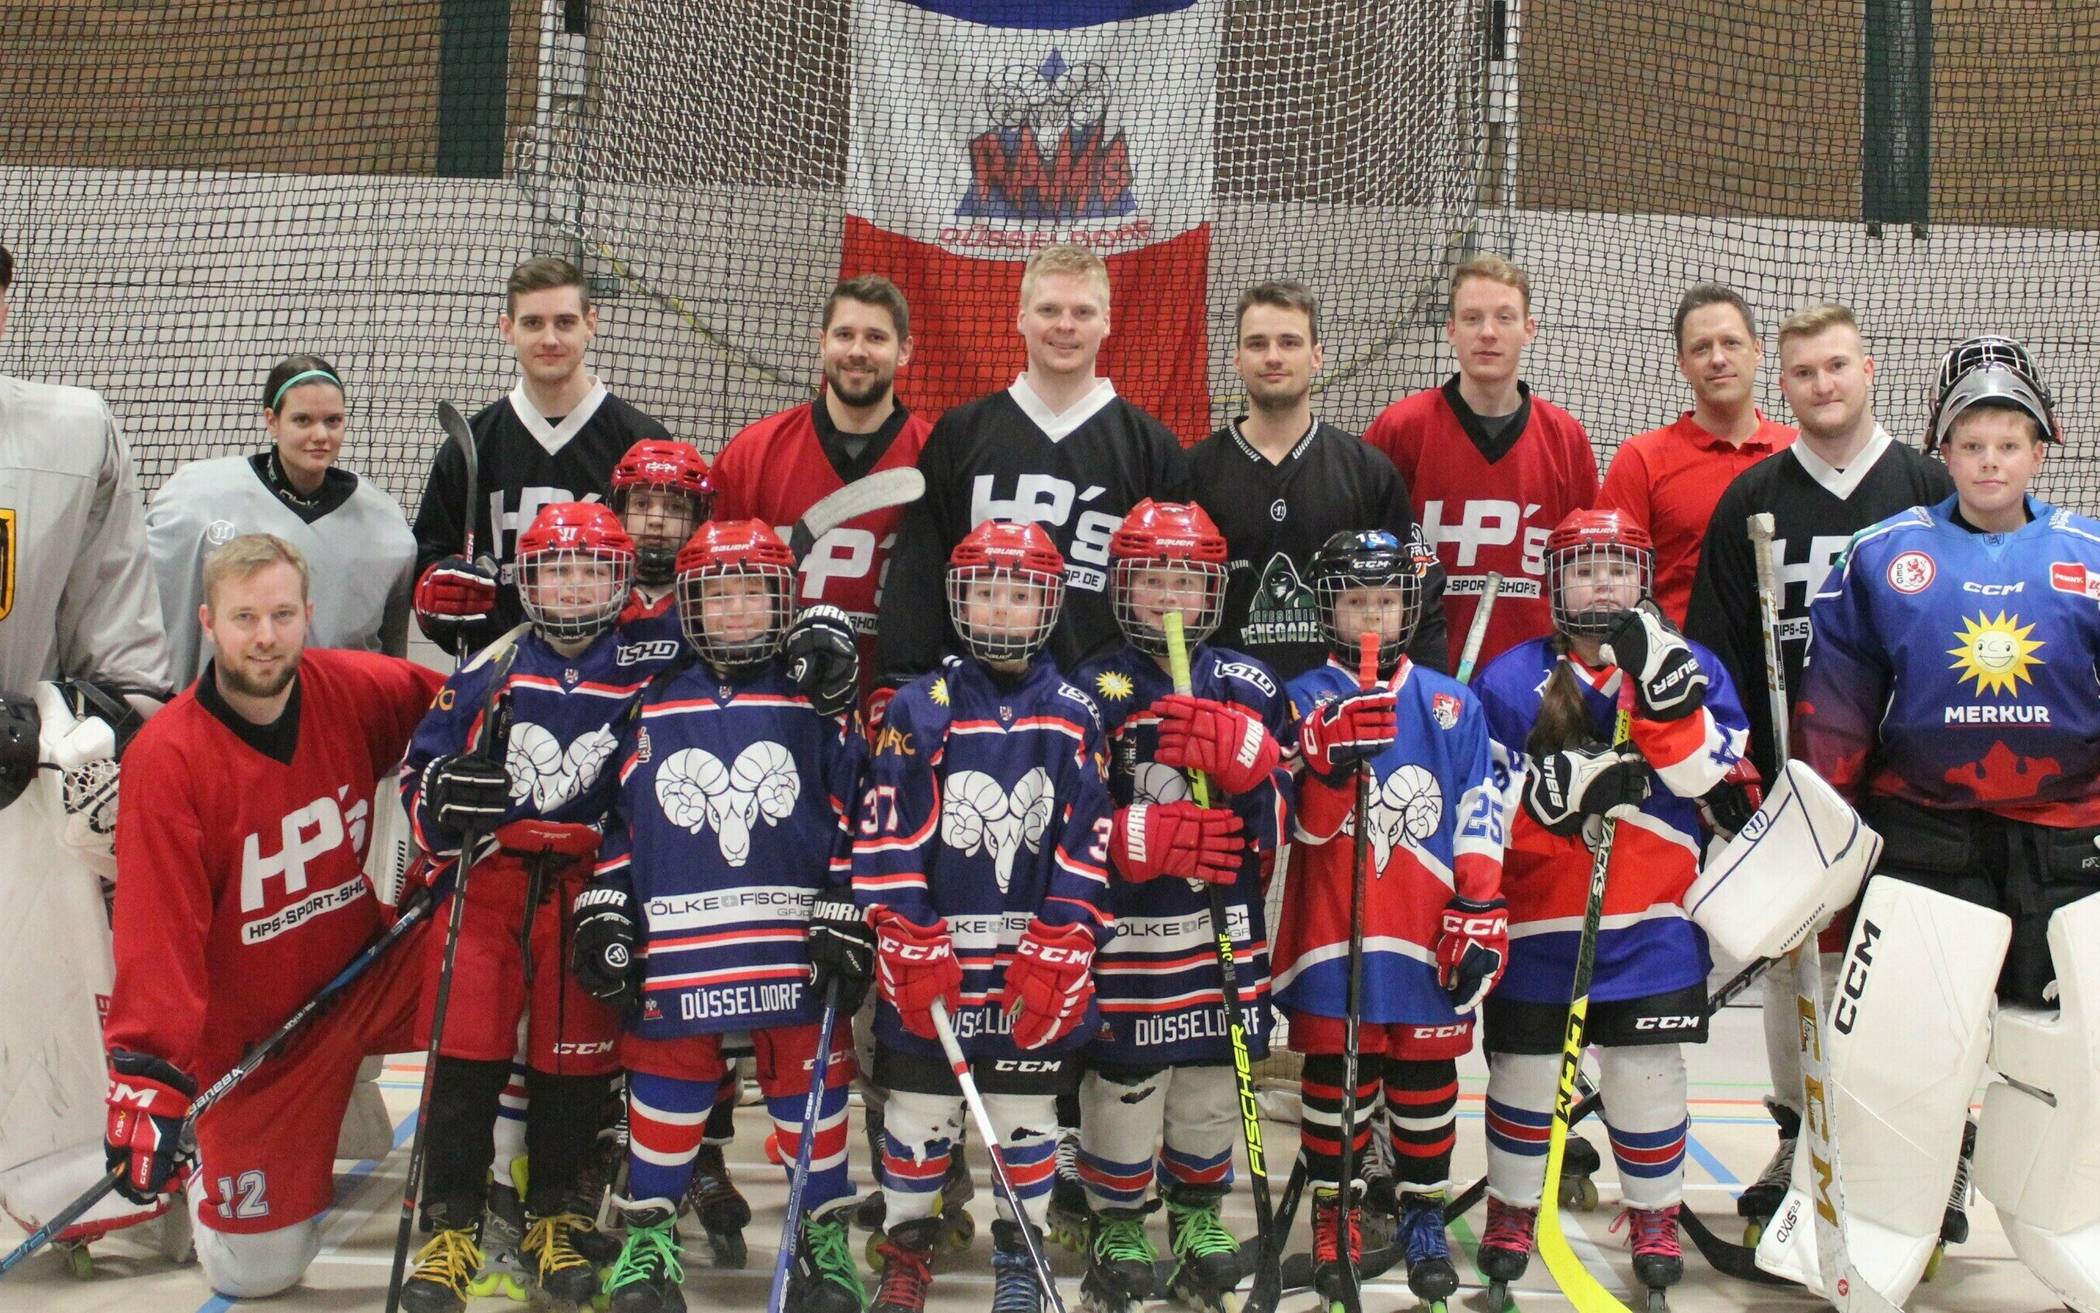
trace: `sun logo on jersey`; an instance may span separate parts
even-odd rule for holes
[[[944,677],[938,677],[928,689],[928,696],[933,705],[945,707],[950,705],[950,696]]]
[[[1120,701],[1131,697],[1135,691],[1133,681],[1124,673],[1113,671],[1104,671],[1098,675],[1095,684],[1097,692],[1105,699],[1112,701]]]
[[[1964,627],[1956,636],[1961,645],[1945,651],[1956,658],[1948,668],[1962,672],[1956,683],[1976,679],[1975,694],[2008,693],[2019,697],[2021,682],[2032,682],[2031,668],[2045,663],[2032,654],[2046,643],[2028,638],[2035,625],[2020,625],[2018,617],[2001,612],[1994,620],[1982,614],[1963,621]]]

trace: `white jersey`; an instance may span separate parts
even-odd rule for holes
[[[204,557],[237,535],[262,532],[281,537],[300,549],[309,563],[314,614],[307,636],[308,647],[362,649],[405,656],[416,544],[403,509],[384,490],[345,471],[331,470],[314,507],[302,509],[289,503],[266,483],[255,458],[235,456],[187,463],[159,490],[145,514],[146,533],[167,630],[171,669],[183,684],[202,672],[213,652],[198,622]]]
[[[171,689],[162,616],[144,542],[142,501],[125,444],[107,404],[92,390],[28,382],[0,375],[0,688],[26,697],[38,680],[67,676],[164,694]]]

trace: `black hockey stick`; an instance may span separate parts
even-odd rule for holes
[[[827,983],[819,1024],[817,1053],[811,1065],[810,1086],[805,1101],[795,1161],[792,1169],[780,1247],[777,1253],[768,1304],[769,1313],[787,1313],[786,1296],[790,1272],[800,1250],[801,1202],[812,1163],[813,1145],[829,1064],[833,1033],[839,1014],[839,983],[834,979]]]
[[[1226,892],[1218,883],[1206,883],[1210,920],[1217,951],[1246,1153],[1257,1227],[1257,1248],[1253,1285],[1243,1309],[1247,1313],[1272,1313],[1281,1295],[1279,1267],[1281,1248],[1271,1204],[1260,1111],[1248,1051],[1246,1017],[1237,982],[1237,965]],[[1163,618],[1173,690],[1185,696],[1193,693],[1182,614],[1177,608],[1166,612]],[[1188,777],[1193,799],[1199,807],[1210,807],[1209,782],[1201,770],[1189,770]]]
[[[195,1127],[199,1118],[267,1060],[278,1053],[390,948],[429,916],[433,901],[426,892],[413,897],[392,925],[366,945],[349,963],[268,1035],[252,1046],[242,1060],[222,1075],[193,1101],[179,1132],[186,1153],[195,1149]],[[0,1261],[0,1278],[41,1249],[116,1188],[124,1170],[121,1166],[109,1170],[95,1185],[60,1210]]]
[[[449,401],[441,400],[436,405],[437,420],[450,442],[460,450],[464,464],[465,486],[462,558],[472,564],[474,557],[479,486],[478,451],[470,426],[458,408]],[[467,641],[462,632],[455,650],[455,670],[465,664],[469,655]]]

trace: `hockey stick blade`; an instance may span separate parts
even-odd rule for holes
[[[1723,1275],[1758,1284],[1780,1286],[1794,1286],[1798,1284],[1786,1278],[1767,1272],[1755,1265],[1755,1249],[1723,1240],[1708,1227],[1688,1203],[1681,1203],[1679,1220],[1683,1230],[1709,1265]]]
[[[918,500],[926,490],[924,476],[915,468],[899,468],[869,474],[820,499],[807,510],[790,531],[789,547],[798,566],[808,556],[818,538],[849,521],[870,512],[909,504]]]
[[[465,469],[464,528],[462,556],[472,560],[474,543],[476,510],[479,490],[478,467],[478,451],[471,428],[460,410],[451,401],[441,400],[436,405],[437,421],[449,440],[460,449]]]

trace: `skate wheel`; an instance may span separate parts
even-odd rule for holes
[[[1563,1207],[1585,1212],[1594,1210],[1598,1206],[1599,1196],[1594,1182],[1588,1177],[1565,1178],[1560,1182],[1558,1194],[1559,1203]]]
[[[1744,1248],[1754,1248],[1758,1245],[1764,1230],[1764,1224],[1753,1220],[1746,1224],[1744,1232]]]
[[[959,1209],[942,1215],[948,1227],[942,1233],[938,1245],[946,1253],[961,1253],[968,1249],[975,1234],[976,1224],[973,1215]]]
[[[67,1274],[75,1279],[84,1280],[91,1279],[94,1274],[93,1257],[86,1243],[65,1245],[61,1247]]]
[[[1508,1283],[1503,1281],[1489,1281],[1486,1287],[1486,1298],[1485,1305],[1489,1313],[1502,1313],[1512,1307],[1513,1302],[1510,1295]]]
[[[1668,1313],[1668,1308],[1666,1292],[1661,1289],[1651,1289],[1647,1292],[1644,1307],[1644,1313]]]
[[[1936,1243],[1924,1267],[1921,1280],[1928,1282],[1933,1280],[1941,1268],[1945,1253],[1945,1246],[1943,1242]]]
[[[740,1270],[746,1267],[748,1260],[747,1246],[740,1232],[727,1232],[715,1233],[709,1232],[706,1237],[714,1256],[714,1267],[722,1269]]]

